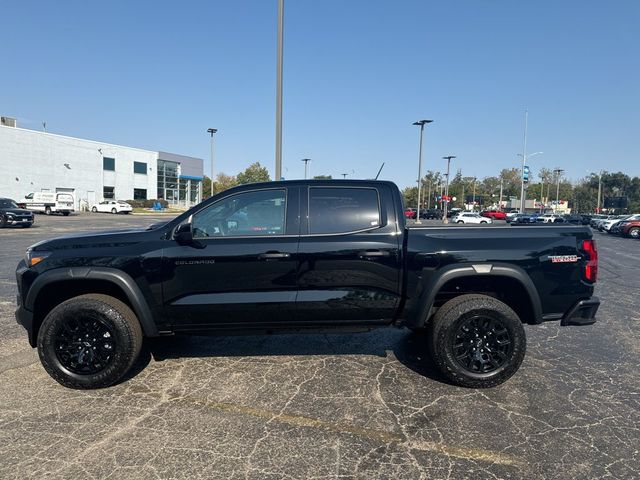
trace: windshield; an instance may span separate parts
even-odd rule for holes
[[[19,208],[13,200],[7,199],[0,199],[0,208]]]

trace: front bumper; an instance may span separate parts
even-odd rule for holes
[[[37,341],[34,334],[33,323],[33,313],[28,310],[22,305],[20,300],[20,296],[18,294],[18,307],[15,313],[17,323],[21,325],[27,330],[28,338],[29,342],[32,347],[36,347]]]
[[[31,225],[35,222],[32,216],[31,218],[25,219],[10,218],[6,218],[5,223],[7,225],[15,226],[22,225]]]
[[[589,299],[584,299],[579,301],[562,317],[561,324],[562,326],[573,325],[590,325],[596,322],[595,316],[600,305],[600,300],[596,297],[592,297]]]

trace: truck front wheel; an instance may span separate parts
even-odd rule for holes
[[[38,351],[42,364],[51,377],[64,386],[77,389],[89,389],[107,387],[121,379],[134,363],[140,352],[143,337],[140,325],[134,313],[128,306],[118,299],[103,294],[89,294],[72,298],[63,302],[50,311],[44,320],[38,334]]]
[[[506,304],[490,296],[473,294],[457,296],[445,304],[439,309],[430,324],[429,346],[432,359],[441,371],[449,380],[458,385],[471,388],[487,388],[499,385],[514,375],[522,363],[526,349],[526,339],[522,322],[514,311]]]

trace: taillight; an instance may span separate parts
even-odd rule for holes
[[[596,282],[597,277],[598,265],[598,255],[596,245],[596,241],[592,239],[584,240],[582,244],[582,250],[586,253],[588,257],[587,262],[584,268],[584,276],[586,280],[592,282]]]

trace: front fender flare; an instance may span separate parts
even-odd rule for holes
[[[113,283],[121,289],[127,297],[140,323],[145,336],[152,337],[159,335],[157,327],[145,298],[136,282],[126,273],[117,269],[105,267],[71,267],[48,270],[37,277],[28,292],[25,302],[25,308],[33,312],[36,300],[41,290],[46,286],[56,282],[63,281],[101,280]]]

